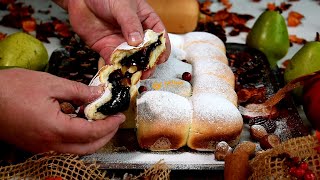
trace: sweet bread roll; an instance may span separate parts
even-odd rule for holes
[[[207,94],[198,94],[192,96],[193,116],[190,128],[187,144],[190,148],[197,150],[204,151],[214,151],[217,143],[221,141],[226,141],[231,147],[237,144],[239,140],[243,125],[242,117],[238,109],[231,102],[224,98],[220,96],[215,95],[206,93]]]
[[[214,61],[220,61],[220,62],[225,64],[228,65],[228,60],[225,53],[223,53],[213,45],[209,43],[195,43],[191,44],[185,48],[186,54],[186,60],[192,64],[193,64],[197,61],[204,58],[207,59],[209,58],[213,60]]]
[[[190,83],[186,81],[179,79],[172,78],[170,79],[149,79],[141,80],[140,83],[141,86],[145,86],[146,87],[148,91],[158,90],[159,91],[166,91],[170,92],[186,97],[190,97],[192,93],[192,88]]]
[[[110,61],[113,65],[107,65],[101,68],[97,74],[90,83],[91,86],[103,86],[105,90],[103,95],[85,107],[84,112],[88,120],[97,120],[102,119],[110,115],[128,110],[127,113],[133,112],[136,109],[128,107],[135,104],[130,102],[136,95],[136,88],[135,86],[139,81],[143,71],[153,67],[160,56],[166,48],[165,43],[164,33],[157,33],[151,30],[145,30],[144,41],[136,47],[128,45],[126,42],[119,45],[114,51],[110,57]]]
[[[175,150],[185,145],[186,145],[189,129],[190,124],[192,117],[192,108],[191,104],[187,98],[178,95],[170,92],[162,91],[147,91],[142,94],[137,100],[137,136],[138,142],[141,148],[150,150],[155,151],[162,151]]]
[[[218,61],[214,61],[211,59],[199,59],[196,64],[195,62],[193,65],[193,76],[195,77],[199,77],[203,75],[212,75],[217,77],[220,78],[228,83],[234,90],[235,84],[235,77],[230,67],[227,65]]]
[[[210,33],[204,32],[190,32],[183,35],[184,43],[184,49],[186,49],[192,44],[210,44],[214,46],[224,54],[226,53],[226,49],[224,44],[222,40],[216,36]]]
[[[230,102],[236,106],[237,106],[238,102],[238,98],[236,92],[235,92],[233,87],[231,86],[225,81],[213,75],[207,74],[206,74],[199,76],[195,76],[192,81],[193,89],[193,95],[195,95],[205,93],[209,93],[223,97],[230,101]]]

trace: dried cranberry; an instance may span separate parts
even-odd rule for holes
[[[191,81],[192,77],[191,73],[188,72],[184,72],[182,75],[182,79],[189,82]]]
[[[147,91],[147,87],[143,86],[140,86],[138,89],[138,90],[140,94],[146,91]]]

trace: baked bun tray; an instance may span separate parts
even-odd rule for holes
[[[174,151],[164,152],[154,152],[143,150],[139,147],[134,129],[120,129],[111,141],[96,153],[82,157],[82,160],[87,163],[95,162],[99,165],[101,169],[144,169],[149,168],[161,160],[167,164],[171,170],[222,170],[224,167],[224,161],[217,161],[214,156],[214,152],[203,152],[192,150],[188,147],[184,147]],[[261,103],[271,96],[276,93],[279,88],[283,86],[283,82],[279,71],[272,71],[264,54],[257,50],[250,48],[243,44],[231,43],[226,43],[227,55],[231,67],[236,77],[236,92],[238,93],[240,105],[244,106],[248,103]],[[278,113],[277,117],[272,119],[276,125],[273,133],[278,135],[282,141],[295,137],[307,135],[310,132],[304,124],[294,103],[291,97],[287,96],[277,105]],[[244,118],[244,127],[241,136],[241,141],[254,141],[250,138],[249,127],[249,122],[247,118]],[[64,56],[69,56],[64,52],[60,54],[55,51],[49,61],[54,61],[53,55],[61,62],[55,62],[55,68],[60,66],[56,64],[63,63]],[[57,69],[49,67],[49,72],[61,76],[67,72],[59,73]],[[244,97],[240,91],[249,92],[249,96]],[[261,148],[257,142],[257,149]],[[89,69],[88,71],[94,73]]]

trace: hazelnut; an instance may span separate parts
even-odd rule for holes
[[[232,153],[232,148],[224,141],[219,142],[216,146],[215,151],[215,159],[219,161],[223,161],[225,159],[226,155]]]
[[[61,104],[60,102],[60,107],[62,112],[66,114],[73,114],[75,113],[75,109],[73,105],[71,103],[67,102],[62,102]]]
[[[280,139],[277,135],[273,134],[268,134],[270,135],[267,135],[261,138],[259,142],[260,142],[260,145],[262,149],[269,149],[274,147],[280,144],[281,143]]]
[[[268,133],[265,128],[261,125],[252,125],[250,128],[250,134],[252,138],[253,139],[258,141],[263,137],[267,135],[268,135]]]

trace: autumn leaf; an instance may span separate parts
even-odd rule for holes
[[[301,25],[301,19],[305,18],[304,17],[303,15],[295,11],[291,11],[290,13],[289,11],[288,18],[288,26],[293,27],[295,27],[299,25],[300,23]]]

